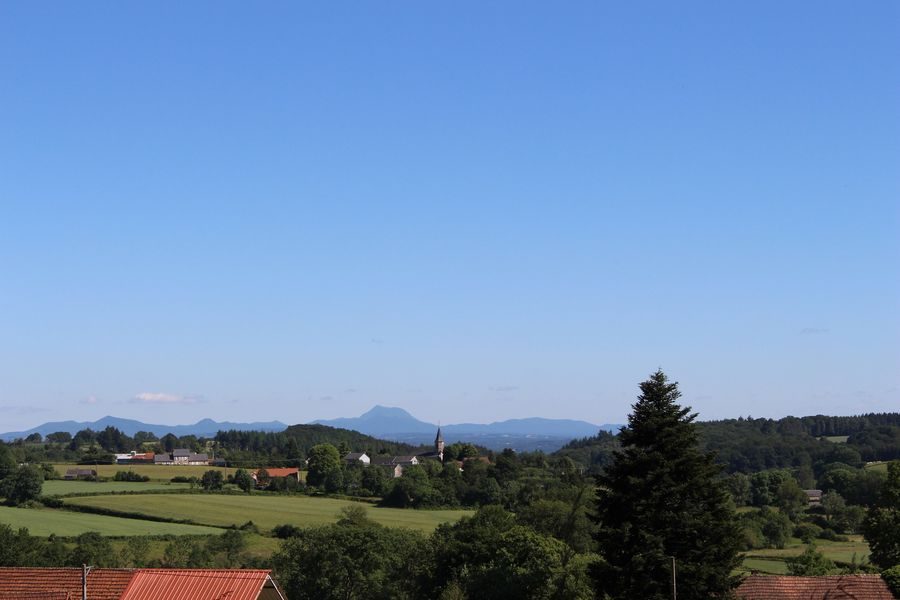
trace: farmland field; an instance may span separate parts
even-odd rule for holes
[[[60,536],[74,536],[90,531],[96,531],[108,536],[165,535],[199,535],[222,534],[222,529],[200,526],[158,522],[56,510],[0,507],[0,523],[6,524],[15,529],[26,527],[32,535],[45,536],[52,534]]]
[[[457,510],[423,510],[380,508],[352,501],[302,496],[234,495],[192,494],[188,495],[146,494],[133,496],[89,496],[66,499],[67,504],[100,508],[159,517],[188,519],[196,523],[217,526],[239,525],[251,520],[262,530],[268,530],[279,524],[290,524],[298,526],[322,525],[335,522],[339,511],[346,506],[363,506],[373,520],[386,526],[403,527],[429,532],[442,523],[455,521],[473,511]]]
[[[64,475],[67,469],[77,468],[92,469],[96,470],[99,477],[111,479],[119,471],[130,471],[150,477],[151,481],[170,481],[174,476],[195,477],[200,478],[207,470],[221,470],[225,475],[234,474],[236,469],[232,467],[188,466],[160,465],[88,465],[54,464],[53,466],[60,475]]]
[[[189,489],[191,485],[165,482],[126,482],[110,481],[100,482],[78,481],[50,480],[43,483],[42,494],[46,496],[77,494],[100,494],[126,492],[138,492]]]
[[[888,462],[873,462],[868,464],[867,462],[866,469],[887,473],[887,468]]]
[[[785,558],[801,554],[806,546],[799,540],[794,537],[785,549],[761,549],[747,551],[743,565],[746,570],[755,569],[769,573],[786,573]],[[851,562],[855,556],[858,562],[868,555],[870,551],[869,547],[861,535],[850,535],[847,542],[834,542],[823,540],[816,540],[816,549],[830,559],[843,562]]]

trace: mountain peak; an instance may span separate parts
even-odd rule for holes
[[[393,419],[415,419],[408,411],[398,407],[391,407],[380,405],[375,405],[374,407],[360,416],[360,419],[392,418]]]

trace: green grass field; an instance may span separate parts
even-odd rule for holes
[[[8,525],[15,529],[26,527],[31,534],[44,537],[53,534],[64,537],[77,535],[90,531],[96,531],[108,536],[165,535],[199,535],[222,534],[222,529],[201,526],[167,523],[73,512],[60,510],[0,507],[0,522]]]
[[[866,469],[870,469],[876,471],[887,473],[887,468],[888,462],[874,462],[866,464]]]
[[[165,482],[121,482],[113,481],[99,482],[79,481],[52,480],[43,482],[42,494],[46,496],[63,496],[73,494],[101,494],[127,492],[141,492],[165,490],[172,490],[189,489],[191,485]]]
[[[62,477],[68,469],[77,468],[87,468],[96,470],[99,477],[111,479],[118,471],[130,471],[150,477],[152,481],[169,481],[176,476],[195,477],[200,478],[207,470],[221,470],[226,476],[235,472],[235,468],[201,466],[147,465],[88,465],[54,464],[56,470]]]
[[[846,443],[849,437],[850,436],[823,436],[822,440],[823,439],[833,443]]]
[[[762,549],[747,551],[743,566],[746,571],[754,569],[767,573],[783,574],[787,572],[784,559],[801,554],[806,546],[798,539],[792,538],[791,542],[783,549]],[[869,555],[870,548],[861,535],[850,535],[848,542],[834,542],[823,540],[816,540],[816,548],[829,559],[844,562],[851,562],[855,556],[858,562]]]
[[[95,507],[145,515],[189,520],[199,524],[219,526],[239,525],[251,520],[262,530],[269,530],[278,524],[292,524],[298,526],[322,525],[335,522],[341,509],[351,505],[364,507],[372,519],[386,526],[403,527],[429,532],[442,523],[455,521],[473,511],[457,510],[422,510],[379,508],[366,504],[343,500],[302,496],[236,495],[193,494],[187,495],[146,494],[133,496],[99,496],[77,497],[66,500],[67,504]]]

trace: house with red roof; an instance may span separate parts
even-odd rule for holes
[[[0,568],[0,600],[214,600],[286,600],[268,570],[218,569],[140,569],[60,568]]]
[[[848,575],[812,577],[752,575],[743,580],[735,591],[739,600],[896,600],[883,579],[878,574],[853,574]]]

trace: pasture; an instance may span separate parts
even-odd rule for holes
[[[217,535],[222,533],[222,529],[202,526],[159,522],[57,510],[16,508],[0,506],[0,523],[6,524],[15,529],[26,527],[32,535],[44,537],[53,534],[63,537],[76,536],[89,531],[95,531],[107,536],[172,535]]]
[[[166,490],[175,490],[190,489],[190,485],[166,482],[128,482],[110,481],[96,482],[84,481],[50,480],[43,483],[42,494],[46,496],[64,496],[74,494],[99,494],[133,492],[142,492]]]
[[[112,479],[117,471],[131,471],[141,475],[150,477],[151,481],[162,482],[168,482],[174,477],[179,476],[200,478],[208,470],[221,470],[226,477],[234,474],[237,468],[229,467],[222,467],[177,465],[88,465],[54,464],[55,469],[62,477],[68,469],[77,468],[93,469],[97,471],[98,477]]]
[[[66,504],[99,508],[126,513],[190,520],[195,523],[223,527],[242,524],[252,520],[263,532],[281,524],[304,526],[322,525],[335,522],[341,509],[347,506],[363,506],[374,521],[390,527],[405,527],[429,533],[442,523],[453,522],[473,511],[459,510],[421,510],[382,508],[346,500],[300,496],[282,496],[258,494],[248,495],[182,494],[145,494],[132,496],[115,495],[75,497],[66,500]]]
[[[789,557],[801,554],[805,549],[805,545],[798,539],[792,538],[789,544],[783,549],[761,549],[746,551],[743,566],[747,571],[754,569],[767,573],[782,574],[787,572],[784,560]],[[858,563],[869,555],[870,548],[861,535],[850,535],[848,541],[844,542],[821,540],[816,540],[816,549],[831,560],[850,563],[855,558]]]

